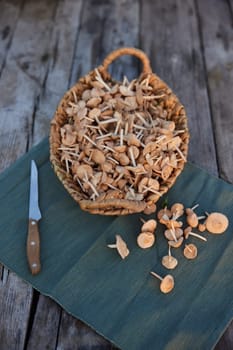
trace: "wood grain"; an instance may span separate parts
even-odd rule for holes
[[[188,113],[191,137],[189,159],[217,176],[219,170],[221,177],[233,182],[232,172],[233,158],[230,146],[233,133],[232,123],[233,67],[232,59],[233,55],[233,0],[172,0],[162,1],[142,0],[108,0],[104,1],[88,0],[37,0],[6,0],[0,2],[0,170],[4,169],[30,148],[48,134],[50,121],[56,106],[66,89],[75,83],[79,77],[100,64],[110,51],[121,46],[134,46],[144,49],[151,59],[153,70],[170,85],[180,98]],[[88,327],[65,312],[54,302],[47,297],[41,295],[6,269],[1,269],[0,290],[1,311],[0,316],[0,349],[8,349],[60,349],[104,350],[113,349],[112,345]],[[131,79],[140,73],[140,64],[135,58],[124,57],[109,67],[114,78],[119,79],[125,74]],[[227,350],[233,348],[233,325],[231,324],[215,349]]]
[[[191,136],[189,151],[189,160],[208,170],[213,174],[217,174],[217,167],[213,134],[207,87],[205,77],[198,26],[194,3],[192,0],[185,1],[169,0],[167,2],[146,0],[142,2],[141,15],[141,46],[151,58],[153,70],[172,88],[186,108]],[[156,22],[154,16],[156,13]]]

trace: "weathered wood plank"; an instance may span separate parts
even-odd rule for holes
[[[56,349],[57,338],[58,334],[59,325],[61,312],[61,308],[53,301],[49,298],[42,295],[40,295],[36,310],[35,316],[33,320],[32,319],[33,323],[31,331],[29,335],[28,342],[26,345],[26,350]]]
[[[43,64],[44,56],[50,44],[50,34],[53,23],[54,12],[56,7],[56,3],[43,0],[35,2],[31,0],[25,4],[20,18],[17,27],[8,55],[7,61],[0,80],[0,93],[1,97],[0,104],[1,113],[0,126],[0,134],[1,142],[0,157],[1,161],[0,170],[6,167],[25,152],[31,130],[35,103],[43,84],[47,69],[47,65]]]
[[[232,143],[233,131],[232,122],[233,108],[231,100],[228,96],[233,96],[233,22],[232,9],[227,1],[203,1],[197,0],[197,9],[200,21],[200,26],[202,37],[208,81],[210,98],[212,109],[212,113],[217,152],[217,156],[219,167],[219,172],[221,177],[228,181],[233,182],[232,168],[233,166],[233,152],[230,146]],[[233,345],[233,321],[217,345],[215,349],[232,349]],[[207,10],[208,16],[205,15]]]
[[[139,1],[129,0],[125,0],[116,1],[112,0],[106,1],[99,1],[92,0],[84,2],[83,18],[80,30],[73,67],[71,79],[71,86],[82,76],[86,74],[92,69],[101,64],[106,55],[116,48],[123,46],[138,46],[139,30]],[[116,79],[120,79],[123,74],[127,74],[130,79],[138,75],[138,64],[133,57],[124,57],[115,67],[113,74]]]
[[[50,44],[47,51],[44,56],[49,65],[47,72],[46,78],[43,85],[43,89],[39,97],[35,111],[33,131],[33,144],[37,143],[44,137],[48,135],[49,131],[49,125],[59,101],[69,86],[71,72],[75,46],[79,29],[83,0],[65,0],[59,2],[58,5],[53,27]]]
[[[7,277],[4,282],[0,281],[0,302],[1,306],[0,319],[0,346],[1,350],[5,350],[14,349],[22,350],[24,347],[24,343],[26,335],[27,330],[27,326],[29,318],[29,311],[31,307],[32,295],[32,288],[30,287],[13,273],[9,273]]]
[[[2,70],[5,65],[7,57],[8,52],[11,45],[12,40],[22,8],[22,5],[23,1],[21,0],[20,1],[16,0],[11,0],[13,1],[1,1],[0,6],[0,76],[2,71]]]
[[[216,175],[217,170],[214,141],[211,129],[212,127],[208,96],[205,78],[205,74],[201,52],[201,45],[199,36],[198,23],[193,0],[183,1],[174,0],[164,1],[156,1],[146,0],[142,2],[141,17],[141,46],[151,58],[153,69],[161,78],[165,80],[178,96],[186,108],[191,136],[189,151],[189,159]]]
[[[214,131],[215,135],[220,176],[233,183],[233,175],[232,171],[233,161],[233,150],[228,146],[232,144],[233,130],[233,126],[232,122],[233,108],[232,102],[230,96],[233,96],[233,40],[232,17],[227,1],[198,1],[198,9],[202,34],[206,65],[212,110]],[[208,16],[204,15],[208,12]]]
[[[101,336],[97,334],[82,322],[74,318],[63,311],[62,315],[57,347],[56,350],[80,350],[78,349],[87,350],[97,349],[102,350],[109,350],[114,349],[110,343],[102,338]]]
[[[49,34],[53,24],[53,18],[56,7],[56,2],[48,3],[45,1],[29,1],[25,2],[17,22],[16,29],[7,53],[7,59],[0,80],[0,93],[1,97],[0,104],[1,115],[0,122],[0,170],[4,169],[27,150],[29,137],[31,130],[35,102],[41,88],[46,72],[46,65],[43,65],[43,55],[49,44],[50,39]],[[4,269],[2,274],[4,283],[1,284],[0,295],[1,312],[0,319],[0,329],[1,349],[23,349],[27,334],[27,330],[33,299],[33,291],[31,287],[19,279],[13,274]],[[13,1],[8,3],[14,5],[16,3]]]

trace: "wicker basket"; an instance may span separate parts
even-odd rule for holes
[[[186,114],[184,108],[168,86],[156,75],[152,72],[149,60],[143,51],[133,48],[121,48],[109,54],[103,64],[80,79],[63,97],[51,122],[50,137],[50,159],[55,172],[69,193],[79,204],[82,209],[94,214],[113,215],[122,215],[140,212],[148,214],[156,210],[156,201],[171,187],[182,170],[187,156],[189,137]],[[134,55],[142,61],[143,71],[139,78],[131,83],[126,81],[120,83],[113,80],[107,70],[111,62],[122,55]],[[163,176],[164,165],[159,168],[158,164],[163,162],[169,169],[169,176]],[[94,173],[83,175],[82,171],[84,163],[90,171],[91,166]],[[97,154],[95,150],[102,152],[101,160],[95,161],[93,154]],[[171,136],[179,141],[179,147],[171,145]],[[136,143],[137,147],[133,149],[129,140],[131,136]],[[166,129],[160,125],[176,126],[174,130]],[[70,144],[64,146],[64,140],[68,140],[68,134],[71,139]],[[125,150],[125,155],[113,153],[121,149]],[[136,162],[132,153],[136,148],[137,158]],[[172,158],[174,165],[167,165]],[[157,184],[155,190],[149,184]],[[96,100],[91,100],[97,92]],[[114,118],[122,118],[117,120],[114,125]],[[121,159],[128,160],[124,163]],[[140,184],[146,184],[143,188]],[[102,182],[98,185],[101,177]],[[135,136],[139,141],[138,145]]]

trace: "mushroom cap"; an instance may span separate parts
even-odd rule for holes
[[[176,203],[172,205],[171,210],[172,214],[176,214],[176,216],[179,212],[180,216],[183,215],[184,211],[184,205],[181,203]]]
[[[228,218],[223,214],[218,212],[212,212],[214,213],[209,214],[206,220],[206,228],[208,231],[209,232],[215,234],[222,234],[228,228],[229,222]]]
[[[171,220],[166,220],[164,224],[168,227],[166,228],[178,228],[182,227],[183,224],[182,221],[178,221],[170,219]],[[162,223],[164,222],[159,221]]]
[[[184,235],[185,239],[188,239],[189,235],[189,234],[192,230],[192,228],[193,227],[189,226],[185,228],[184,231]]]
[[[162,265],[168,269],[174,269],[178,264],[178,260],[174,257],[170,255],[167,255],[163,257],[162,260]]]
[[[163,279],[160,284],[160,288],[161,292],[166,294],[167,293],[171,292],[173,290],[174,286],[175,282],[174,284],[174,279],[172,275],[168,274],[169,275],[166,275]]]
[[[183,252],[185,257],[188,259],[195,259],[197,256],[197,247],[193,244],[187,244],[185,247]]]
[[[129,251],[127,246],[125,242],[120,235],[116,235],[116,247],[118,252],[122,259],[124,259],[129,255]]]
[[[142,225],[141,232],[149,232],[153,233],[155,230],[157,226],[157,224],[156,220],[152,219],[151,219],[147,221]]]
[[[172,215],[170,210],[166,208],[159,210],[157,214],[158,220],[160,220],[165,214],[169,219],[171,216]]]
[[[169,240],[168,242],[169,246],[174,248],[178,248],[182,245],[184,237],[183,239],[183,236],[181,237],[177,240],[177,242],[173,240]]]
[[[198,225],[198,219],[197,215],[193,212],[192,211],[189,215],[188,213],[187,220],[188,225],[192,227],[193,228],[197,227]]]
[[[174,238],[171,232],[171,229],[168,229],[164,231],[164,233],[165,237],[169,240],[174,240]],[[183,234],[183,230],[179,228],[175,228],[174,232],[177,239],[179,239]]]
[[[142,232],[138,235],[137,239],[137,243],[140,248],[145,249],[152,247],[155,241],[155,236],[150,232]]]
[[[198,225],[198,229],[200,232],[204,232],[206,229],[206,225],[201,223]]]

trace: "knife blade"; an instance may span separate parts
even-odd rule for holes
[[[27,257],[30,270],[33,275],[39,274],[41,268],[40,257],[40,243],[39,224],[39,220],[42,218],[39,206],[39,200],[38,177],[38,172],[36,164],[34,160],[32,160],[31,163],[30,186],[29,205],[29,217],[28,224],[27,247]]]

